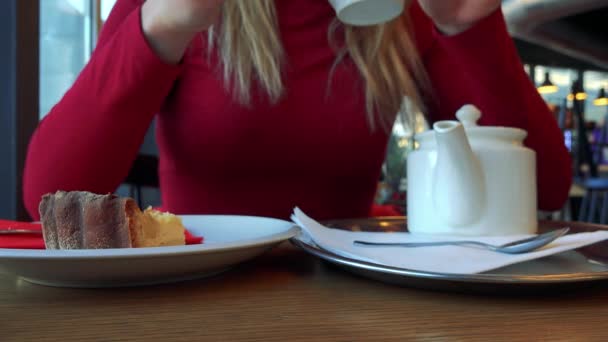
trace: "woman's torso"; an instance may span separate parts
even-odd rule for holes
[[[354,66],[346,61],[335,69],[329,90],[328,82],[335,55],[328,42],[327,33],[335,14],[326,0],[276,0],[279,19],[280,32],[287,58],[284,73],[285,95],[279,103],[270,105],[264,95],[254,84],[252,105],[248,108],[235,103],[232,96],[226,91],[216,62],[207,63],[206,44],[202,39],[195,40],[183,60],[184,70],[158,117],[157,138],[160,154],[160,176],[164,208],[178,213],[221,214],[245,214],[287,218],[295,205],[319,218],[366,216],[372,202],[385,153],[388,136],[382,129],[370,130],[367,120],[362,82]]]

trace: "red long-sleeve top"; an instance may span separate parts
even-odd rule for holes
[[[105,25],[93,56],[69,91],[41,122],[30,143],[24,176],[25,204],[33,218],[38,218],[37,209],[41,195],[58,190],[86,190],[98,193],[113,192],[126,176],[153,118],[157,117],[157,139],[160,163],[159,170],[163,208],[178,214],[245,214],[287,218],[296,205],[318,219],[367,216],[373,200],[388,140],[388,133],[380,129],[372,131],[368,127],[360,78],[354,66],[347,62],[335,70],[329,98],[326,89],[335,53],[327,43],[327,29],[335,14],[326,0],[276,0],[280,31],[288,61],[284,76],[286,95],[278,104],[271,105],[257,86],[253,88],[253,106],[244,107],[234,102],[217,71],[217,65],[208,65],[203,39],[194,39],[180,65],[167,65],[153,52],[142,32],[140,10],[143,0],[119,0]],[[416,42],[433,87],[435,100],[429,114],[433,120],[451,119],[460,106],[472,102],[484,112],[480,124],[519,127],[528,131],[527,145],[537,152],[539,207],[546,210],[559,209],[566,199],[571,180],[570,159],[556,122],[524,72],[499,10],[462,34],[448,37],[440,34],[415,2],[409,10],[414,22]]]

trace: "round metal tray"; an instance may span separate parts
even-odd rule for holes
[[[478,274],[460,274],[436,273],[391,267],[343,257],[321,248],[312,242],[295,237],[291,239],[292,243],[307,252],[343,269],[361,276],[387,283],[433,290],[506,294],[544,293],[585,288],[601,284],[608,280],[608,240],[589,246],[552,256],[505,267],[494,271]],[[408,230],[405,217],[391,217],[389,218],[375,218],[338,220],[323,222],[326,227],[354,231],[395,232]],[[540,232],[566,226],[571,228],[570,233],[586,232],[600,230],[608,230],[606,226],[576,222],[542,221],[538,223]]]

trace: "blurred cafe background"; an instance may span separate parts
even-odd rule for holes
[[[539,213],[546,218],[608,223],[608,0],[505,0],[502,5],[509,28],[515,41],[526,71],[551,110],[563,132],[564,142],[571,152],[575,177],[570,200],[560,213]],[[29,220],[21,202],[21,174],[28,141],[37,124],[70,86],[90,56],[101,28],[116,0],[1,0],[0,5],[0,121],[0,218]],[[405,162],[408,152],[415,148],[413,134],[428,128],[421,115],[414,128],[395,124],[376,198],[377,204],[392,206],[405,213],[407,184]],[[131,172],[118,191],[122,195],[132,196],[143,206],[159,204],[157,173],[157,156],[152,125]]]

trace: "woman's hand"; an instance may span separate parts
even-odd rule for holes
[[[422,8],[426,13],[434,22],[438,29],[446,35],[454,35],[462,32],[472,27],[475,23],[493,13],[501,4],[501,0],[418,0]]]
[[[224,0],[147,0],[142,7],[142,27],[145,35],[152,47],[163,60],[170,63],[178,63],[189,44],[196,34],[206,30],[216,22],[219,17]]]

